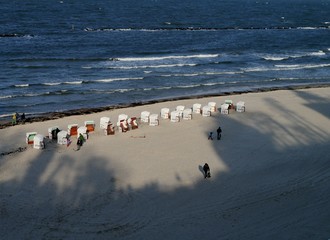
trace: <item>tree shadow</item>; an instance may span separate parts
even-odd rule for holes
[[[111,164],[111,160],[102,155],[79,159],[89,147],[87,142],[77,154],[77,158],[73,158],[60,146],[53,144],[46,149],[35,154],[33,159],[24,159],[30,163],[23,165],[27,168],[16,167],[16,175],[0,183],[1,196],[0,203],[0,232],[4,239],[177,239],[193,239],[205,237],[206,230],[210,239],[326,239],[330,231],[328,224],[330,217],[330,195],[328,186],[330,159],[328,148],[329,137],[313,119],[304,116],[287,106],[268,98],[265,102],[271,110],[265,113],[253,108],[250,112],[222,115],[218,113],[212,117],[212,123],[206,126],[202,137],[215,152],[217,157],[209,162],[212,172],[212,180],[204,181],[202,164],[195,171],[203,174],[192,186],[181,185],[171,190],[164,188],[156,179],[139,188],[131,186],[123,187],[120,183],[120,176],[129,177],[130,172],[120,172],[126,167]],[[322,105],[329,101],[303,92],[294,92],[306,101],[304,105],[314,111],[321,112],[323,116],[329,116],[329,109]],[[223,131],[221,140],[206,141],[204,133],[217,129],[220,121]],[[173,177],[183,184],[188,177],[176,172]],[[6,174],[6,164],[10,164],[6,157],[1,157],[2,173]],[[23,161],[25,153],[14,153]],[[284,117],[288,121],[286,125],[280,124]],[[225,165],[227,170],[220,169],[219,165]],[[56,156],[55,152],[63,153]],[[190,159],[184,159],[189,164]],[[274,117],[273,112],[279,113]]]

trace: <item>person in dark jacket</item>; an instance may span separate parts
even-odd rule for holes
[[[210,178],[211,177],[210,172],[210,168],[208,164],[206,162],[203,167],[204,174],[204,178]]]
[[[217,130],[217,140],[220,140],[221,138],[221,134],[222,130],[220,126],[219,127]]]

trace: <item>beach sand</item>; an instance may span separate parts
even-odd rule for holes
[[[330,88],[313,88],[309,89],[285,90],[164,102],[39,122],[0,129],[0,229],[1,239],[227,239],[330,239],[330,149]],[[108,116],[114,124],[120,113],[138,117],[143,110],[158,114],[162,107],[173,109],[180,104],[190,109],[195,102],[204,105],[211,101],[217,102],[217,107],[227,99],[246,102],[246,113],[232,111],[227,115],[216,112],[209,118],[193,113],[193,119],[175,123],[161,119],[159,127],[140,124],[139,129],[113,135],[105,136],[99,128],[100,117]],[[46,149],[39,150],[25,144],[25,133],[33,131],[46,135],[49,127],[57,126],[65,130],[68,124],[82,125],[87,120],[95,120],[97,130],[91,134],[80,150],[76,152],[76,137],[69,147],[57,144],[46,138]],[[207,140],[209,131],[215,132],[219,125],[223,130],[221,140]],[[206,161],[210,166],[212,177],[205,180],[201,169]]]

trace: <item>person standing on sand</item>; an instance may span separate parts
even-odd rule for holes
[[[208,164],[206,162],[203,167],[204,174],[204,178],[210,178],[211,177],[210,172],[210,168]]]
[[[12,125],[16,125],[17,121],[17,117],[15,112],[12,117]]]
[[[221,134],[222,130],[220,126],[219,127],[217,130],[217,140],[220,140],[221,138]]]

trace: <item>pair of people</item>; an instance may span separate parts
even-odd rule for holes
[[[221,139],[221,135],[222,131],[221,127],[219,126],[217,130],[217,140],[220,140]],[[210,132],[208,136],[208,140],[213,140],[213,132]]]

